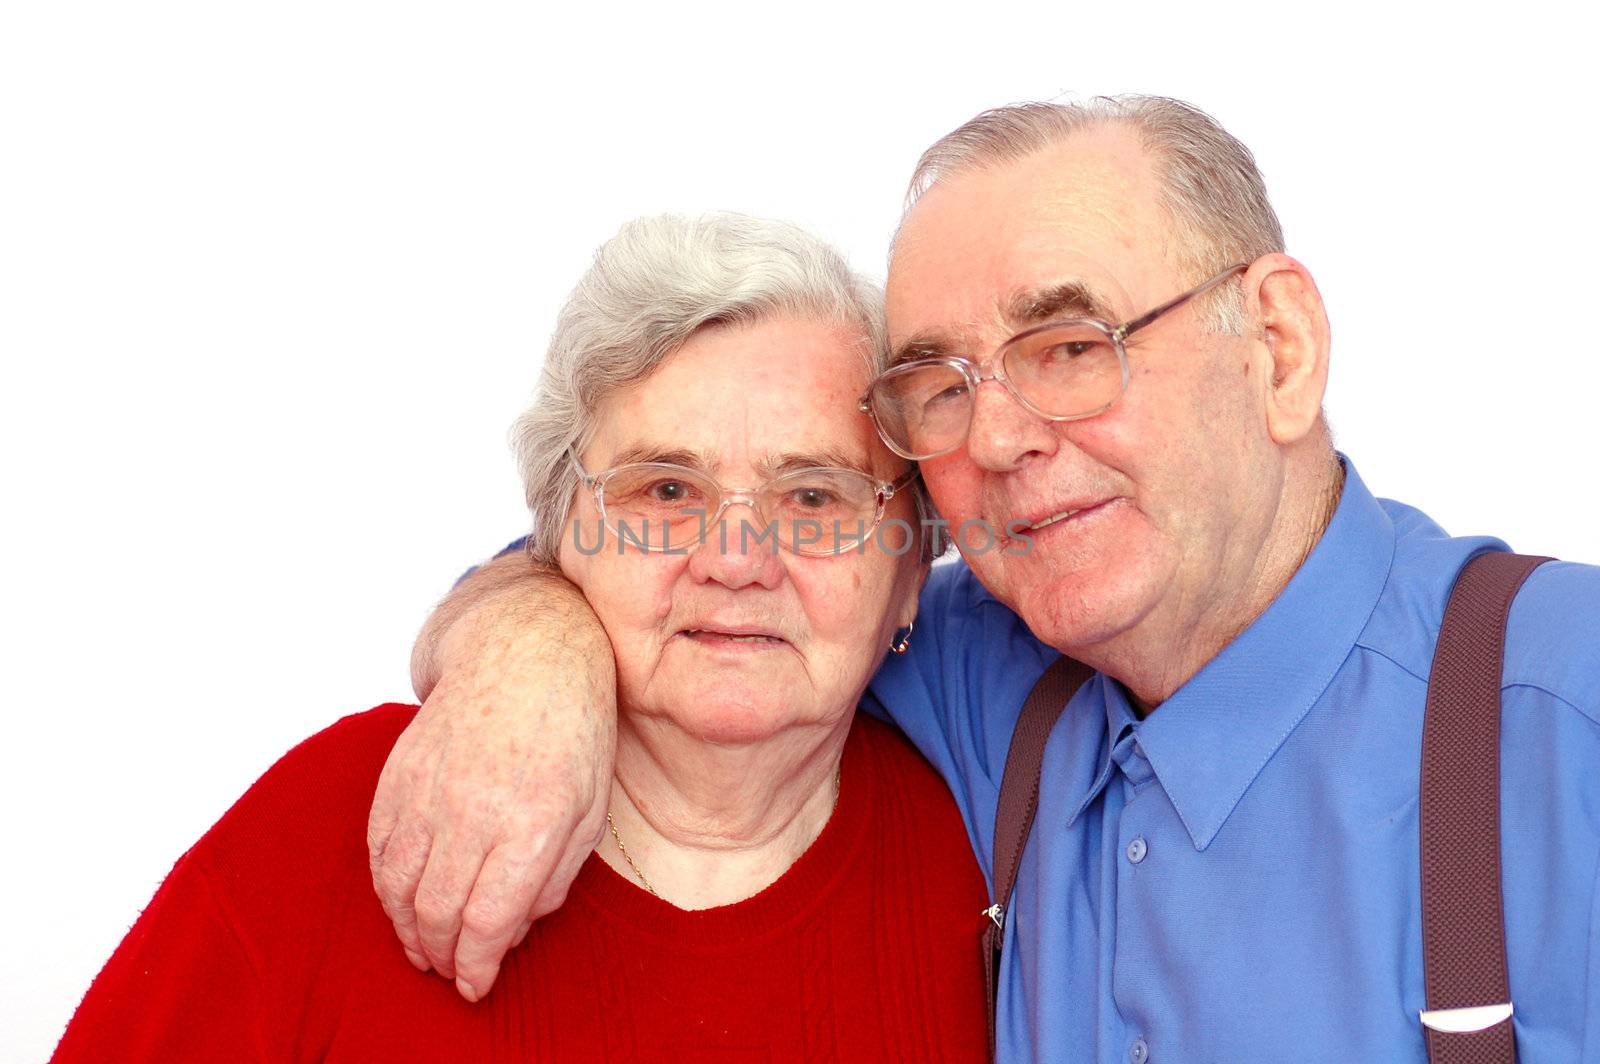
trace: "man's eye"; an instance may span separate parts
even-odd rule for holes
[[[1075,340],[1054,344],[1042,352],[1042,357],[1049,361],[1070,361],[1093,352],[1099,345],[1096,341],[1084,340]]]
[[[969,391],[965,381],[943,389],[924,400],[924,408],[934,408],[964,399]]]

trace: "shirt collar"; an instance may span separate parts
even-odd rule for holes
[[[1332,681],[1370,617],[1387,581],[1395,549],[1395,533],[1389,518],[1342,454],[1346,474],[1342,495],[1331,522],[1309,557],[1269,608],[1136,728],[1139,745],[1199,851],[1208,847],[1256,777]]]
[[[1098,672],[1085,687],[1086,691],[1092,689],[1102,702],[1104,712],[1102,720],[1089,713],[1073,713],[1069,707],[1056,727],[1058,731],[1065,727],[1073,733],[1064,740],[1068,749],[1086,749],[1089,743],[1097,744],[1100,752],[1095,762],[1064,760],[1058,763],[1065,765],[1093,765],[1099,769],[1086,787],[1083,777],[1065,780],[1066,792],[1083,794],[1065,823],[1070,827],[1105,787],[1116,764],[1115,759],[1120,747],[1132,742],[1138,719],[1120,685]]]

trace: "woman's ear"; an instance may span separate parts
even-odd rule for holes
[[[896,621],[896,630],[911,626],[917,615],[919,598],[930,571],[930,562],[920,560],[907,583],[902,596]]]

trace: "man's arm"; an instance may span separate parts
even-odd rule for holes
[[[423,708],[395,745],[379,781],[367,831],[374,884],[413,965],[455,979],[462,996],[477,1001],[494,983],[503,954],[525,936],[533,920],[561,906],[572,880],[602,834],[615,757],[615,671],[612,650],[603,629],[580,593],[558,573],[535,564],[523,551],[513,551],[484,564],[460,582],[424,625],[413,651],[411,676]]]

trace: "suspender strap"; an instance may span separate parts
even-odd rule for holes
[[[1037,809],[1044,752],[1050,733],[1062,711],[1082,684],[1094,674],[1078,661],[1062,657],[1049,666],[1028,695],[1014,729],[1001,784],[996,819],[993,868],[994,905],[987,911],[982,943],[988,1001],[990,1059],[994,1059],[996,1047],[997,977],[1005,914]]]
[[[1506,622],[1513,599],[1531,570],[1549,559],[1496,552],[1476,556],[1463,569],[1449,598],[1432,665],[1423,726],[1420,811],[1423,953],[1427,1008],[1422,1017],[1431,1064],[1513,1064],[1516,1058],[1506,963],[1500,848],[1500,702]]]

